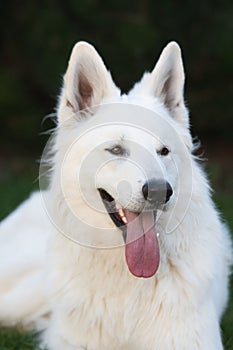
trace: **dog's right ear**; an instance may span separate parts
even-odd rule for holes
[[[58,114],[59,122],[63,122],[72,115],[82,110],[90,110],[92,107],[97,106],[106,99],[120,94],[119,90],[115,85],[101,58],[93,46],[85,42],[79,42],[73,48],[66,73],[64,77],[64,83],[59,103]]]

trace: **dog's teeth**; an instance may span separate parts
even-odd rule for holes
[[[159,235],[161,234],[157,233],[157,237],[161,236]]]
[[[118,210],[120,216],[123,217],[124,217],[124,213],[122,209],[120,207]]]
[[[122,208],[117,208],[118,213],[120,216],[122,221],[126,224],[127,224],[127,220],[124,214],[124,212]]]
[[[121,218],[124,223],[127,224],[127,220],[125,216],[122,216]]]

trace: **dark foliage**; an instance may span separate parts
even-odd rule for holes
[[[27,151],[34,151],[45,142],[37,138],[37,134],[41,127],[41,121],[45,115],[52,112],[56,104],[56,99],[72,45],[79,40],[88,40],[96,46],[111,69],[116,81],[124,91],[129,89],[134,81],[138,80],[145,69],[151,70],[163,46],[170,40],[177,39],[183,50],[187,75],[187,100],[191,110],[193,122],[198,131],[199,136],[204,136],[210,139],[231,137],[232,124],[231,111],[233,44],[232,0],[215,1],[209,0],[185,1],[187,2],[166,0],[160,2],[151,0],[138,1],[128,0],[109,1],[105,0],[63,0],[19,1],[13,0],[1,2],[1,28],[0,84],[1,123],[0,134],[1,140],[8,150],[16,145]]]

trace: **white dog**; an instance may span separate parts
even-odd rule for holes
[[[213,204],[207,179],[196,159],[192,154],[194,147],[189,129],[189,120],[183,97],[184,75],[180,49],[173,41],[165,48],[151,74],[147,73],[128,95],[121,95],[100,57],[92,46],[82,41],[74,47],[65,77],[58,110],[58,125],[52,147],[53,155],[49,190],[35,194],[4,221],[0,225],[0,319],[3,324],[13,325],[19,322],[44,329],[42,343],[52,350],[223,350],[219,323],[227,301],[228,278],[232,259],[232,252],[229,234]]]

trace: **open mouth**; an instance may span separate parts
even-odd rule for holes
[[[127,223],[127,221],[124,210],[117,205],[114,199],[109,193],[102,189],[99,189],[100,195],[107,211],[108,213],[115,225],[123,231],[123,236],[125,241],[125,235],[124,230],[125,232],[125,226]]]
[[[121,208],[116,202],[114,198],[106,191],[103,189],[98,189],[107,212],[110,217],[116,226],[116,227],[121,229],[125,243],[125,255],[127,264],[130,271],[134,276],[147,278],[153,276],[156,272],[159,266],[159,246],[155,228],[155,211],[143,211],[139,213],[131,211],[125,208]]]

